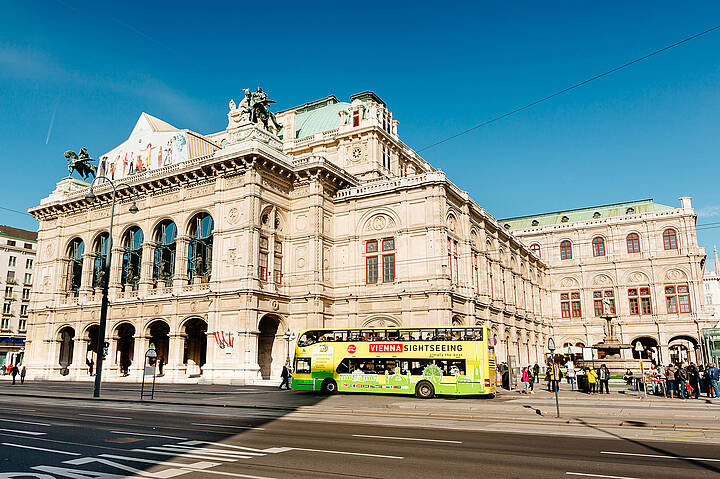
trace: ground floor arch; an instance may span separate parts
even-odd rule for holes
[[[135,327],[129,323],[122,323],[116,327],[114,337],[116,344],[116,353],[115,360],[119,368],[121,375],[128,376],[130,372],[130,368],[134,359]]]
[[[157,353],[157,371],[158,375],[164,375],[165,366],[168,362],[170,338],[170,327],[168,323],[163,320],[157,319],[159,320],[154,320],[147,326],[146,338],[154,347]]]
[[[184,345],[183,362],[186,366],[186,371],[188,376],[200,376],[202,373],[202,367],[205,365],[207,357],[207,336],[208,324],[203,318],[191,318],[184,325],[184,332],[185,338]]]
[[[263,379],[270,379],[273,369],[277,369],[277,363],[281,360],[279,352],[277,350],[278,336],[280,324],[280,319],[278,316],[269,314],[262,317],[259,323],[258,328],[259,333],[258,338],[258,365],[260,369],[260,374]]]
[[[69,375],[69,366],[73,363],[75,330],[71,326],[66,326],[61,329],[58,334],[59,350],[59,355],[58,360],[60,367],[60,375]]]
[[[631,350],[633,359],[642,359],[659,360],[658,349],[658,342],[654,337],[643,336],[633,339],[631,342],[632,348]],[[640,347],[637,347],[639,343]]]
[[[89,375],[95,375],[95,367],[97,363],[97,354],[99,330],[99,325],[93,324],[86,329],[84,339],[86,344],[85,359],[85,364],[87,367],[87,371]]]
[[[671,362],[676,363],[684,363],[695,362],[696,364],[702,360],[698,347],[699,349],[698,341],[694,338],[690,336],[680,335],[671,338],[669,342],[668,341]]]

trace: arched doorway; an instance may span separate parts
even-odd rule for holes
[[[69,374],[69,367],[72,363],[73,359],[74,345],[74,340],[75,332],[73,328],[69,326],[66,326],[59,331],[59,338],[58,340],[60,344],[59,356],[60,372],[61,375],[65,376]]]
[[[258,364],[260,368],[261,377],[264,379],[270,379],[273,365],[273,349],[279,326],[279,319],[271,315],[265,315],[260,321],[259,326],[258,349]]]
[[[698,342],[693,337],[687,336],[677,336],[670,339],[669,343],[670,357],[671,362],[676,363],[685,363],[686,366],[690,361],[697,363],[698,361]]]
[[[631,342],[633,359],[642,359],[659,360],[658,355],[658,348],[657,350],[658,341],[651,337],[638,337]],[[637,350],[638,348],[638,342],[643,347],[642,351]]]
[[[149,325],[147,337],[155,348],[157,353],[158,374],[163,376],[164,366],[168,363],[169,345],[169,337],[170,327],[164,320],[155,320]]]
[[[89,375],[95,375],[95,370],[98,342],[99,326],[95,324],[88,327],[86,331],[86,335],[85,339],[87,346],[85,357],[86,358],[85,362],[87,367],[87,371]]]
[[[206,363],[207,340],[207,324],[202,318],[192,318],[185,324],[185,336],[184,357],[183,361],[187,366],[187,374],[190,376],[198,376],[202,374],[202,366]]]
[[[129,323],[123,323],[116,328],[116,341],[117,345],[116,352],[116,358],[120,371],[123,376],[128,376],[129,374],[130,367],[134,358],[134,341],[135,327]]]

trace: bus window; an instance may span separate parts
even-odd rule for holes
[[[391,341],[400,339],[400,331],[396,330],[387,330],[386,333],[386,340]]]
[[[389,333],[385,330],[377,330],[375,331],[374,332],[374,340],[377,341],[386,341],[388,340],[387,333]]]
[[[433,341],[436,336],[436,330],[434,329],[425,329],[421,331],[421,340],[424,341]]]
[[[345,341],[346,333],[348,332],[344,331],[335,331],[334,334],[334,339],[335,341],[340,342]]]
[[[481,328],[478,328],[474,329],[474,340],[478,341],[482,341],[483,339],[483,331]]]
[[[335,339],[334,333],[332,332],[326,332],[325,334],[324,332],[320,338],[320,342],[325,342],[334,341]]]
[[[457,341],[462,340],[462,338],[463,330],[453,330],[452,333],[452,339],[453,341]]]
[[[295,368],[295,373],[308,374],[311,372],[311,358],[297,358]]]
[[[450,340],[451,338],[451,331],[448,329],[439,329],[438,332],[438,340],[444,341],[445,340]]]
[[[375,337],[375,332],[372,330],[363,330],[361,334],[361,341],[373,341]]]
[[[318,342],[318,331],[307,331],[299,338],[298,342],[298,346],[303,347],[309,346]]]

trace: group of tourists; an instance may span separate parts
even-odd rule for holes
[[[19,374],[21,383],[23,385],[25,379],[27,370],[24,365],[20,368],[14,364],[9,364],[5,366],[2,366],[2,375],[12,375],[12,385],[16,384],[16,379]]]
[[[713,363],[697,365],[693,361],[686,366],[681,363],[676,363],[665,366],[653,364],[646,374],[647,393],[663,394],[672,398],[688,399],[692,398],[699,399],[701,393],[706,394],[708,398],[720,397],[720,369]]]

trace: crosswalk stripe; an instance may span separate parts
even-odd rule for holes
[[[18,444],[12,443],[1,443],[2,445],[7,446],[20,448],[40,451],[75,456],[80,456],[81,454],[73,452],[57,450],[58,449],[49,449],[37,447]]]
[[[181,451],[176,450],[173,452],[156,450],[136,449],[131,449],[132,452],[139,452],[148,454],[165,455],[165,456],[180,457],[209,460],[214,461],[230,462],[234,462],[237,460],[235,459],[216,457],[210,457],[202,455],[192,454],[186,454]]]

